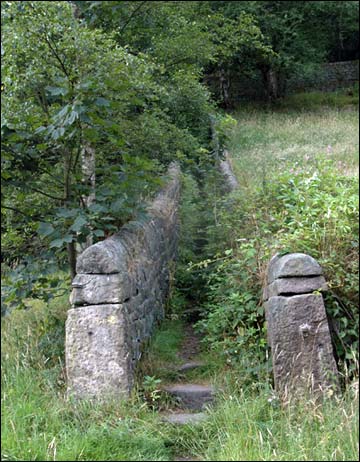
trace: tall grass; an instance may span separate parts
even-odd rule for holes
[[[263,461],[278,460],[290,461],[303,460],[315,461],[326,460],[356,460],[358,456],[358,397],[352,394],[340,400],[326,402],[321,405],[309,401],[283,409],[263,393],[257,396],[251,396],[241,395],[226,399],[213,415],[211,424],[216,430],[216,435],[205,453],[205,460]]]
[[[358,175],[359,157],[359,128],[358,109],[356,105],[350,105],[343,108],[336,95],[329,94],[328,98],[332,98],[333,104],[325,107],[317,102],[323,94],[297,94],[285,100],[280,106],[271,109],[260,107],[256,105],[247,105],[233,114],[239,123],[231,139],[230,150],[235,161],[234,166],[238,177],[243,188],[253,187],[270,178],[273,173],[279,172],[288,167],[289,162],[306,166],[317,154],[326,154],[328,158],[336,160],[339,173],[353,174]]]
[[[135,393],[128,402],[116,400],[106,403],[76,402],[66,398],[62,376],[62,362],[57,366],[55,360],[48,369],[49,358],[39,346],[43,332],[40,326],[67,303],[65,299],[49,305],[38,305],[34,311],[14,312],[14,317],[2,321],[2,460],[34,460],[133,461],[137,460],[172,461],[175,454],[193,455],[202,460],[356,460],[358,453],[358,392],[354,387],[342,398],[327,401],[321,406],[310,401],[282,409],[266,383],[253,383],[249,388],[246,369],[229,369],[218,357],[207,356],[218,389],[222,391],[214,408],[208,411],[209,420],[198,425],[178,427],[161,423],[159,414],[151,408]],[[160,361],[151,363],[155,375],[164,368],[172,366],[181,342],[182,332],[181,322],[164,323],[152,341],[148,358],[159,357]]]
[[[24,311],[15,311],[2,321],[2,388],[2,460],[117,460],[169,460],[171,454],[158,430],[159,424],[158,419],[147,405],[135,395],[127,402],[119,400],[105,403],[83,402],[74,402],[66,396],[63,357],[64,343],[63,328],[61,335],[55,319],[62,319],[62,328],[66,317],[67,297],[49,303],[33,302],[32,310]],[[52,348],[58,336],[62,337],[56,349]]]

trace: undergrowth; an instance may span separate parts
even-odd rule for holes
[[[358,164],[357,123],[358,113],[354,106],[351,112],[337,110],[317,111],[316,104],[308,114],[286,114],[274,108],[270,111],[240,111],[236,114],[238,125],[232,136],[233,165],[240,183],[238,190],[228,197],[217,196],[212,208],[213,220],[207,231],[206,257],[190,265],[190,271],[202,274],[207,299],[202,301],[202,318],[197,325],[205,336],[204,341],[208,347],[222,355],[226,363],[233,365],[248,363],[246,370],[253,372],[252,377],[266,379],[269,367],[262,293],[268,261],[276,253],[304,252],[311,255],[322,265],[330,290],[326,295],[327,312],[330,318],[338,365],[344,376],[355,378],[358,373],[358,331],[359,323],[358,306],[359,198],[358,177],[353,167]],[[305,97],[304,106],[308,108],[309,100]]]

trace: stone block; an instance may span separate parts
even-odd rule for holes
[[[113,274],[77,274],[72,283],[73,288],[70,299],[71,304],[76,306],[87,305],[108,304],[121,303],[133,296],[135,291],[135,284],[133,284],[128,275],[124,273],[117,273]]]
[[[129,391],[128,362],[129,352],[127,334],[127,323],[122,304],[109,304],[107,305],[97,305],[71,309],[68,312],[68,317],[66,323],[66,365],[68,381],[68,393],[79,398],[105,398],[110,395],[116,395],[127,398]]]
[[[268,338],[271,348],[275,386],[277,390],[283,393],[295,388],[297,389],[324,390],[328,387],[337,384],[337,368],[333,355],[331,339],[322,295],[306,294],[289,297],[278,296],[269,298],[265,305],[268,333]]]
[[[211,404],[214,400],[215,395],[215,391],[214,387],[210,386],[195,384],[191,384],[188,383],[184,384],[177,384],[164,387],[163,390],[167,393],[180,400],[182,407],[186,409],[201,410],[207,405]]]
[[[95,274],[108,274],[126,272],[128,269],[128,264],[130,260],[130,256],[127,250],[123,244],[119,236],[116,235],[89,247],[78,257],[76,268],[76,273]]]
[[[310,293],[317,290],[321,290],[323,291],[328,289],[324,276],[316,276],[314,277],[293,277],[277,279],[265,288],[263,297],[265,301],[266,300],[273,296],[284,295],[289,295]]]

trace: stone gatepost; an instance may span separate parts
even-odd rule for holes
[[[264,291],[265,309],[265,314],[267,322],[268,340],[271,349],[275,387],[282,398],[289,396],[290,392],[302,393],[311,392],[323,392],[331,388],[337,387],[338,379],[338,374],[333,352],[329,328],[323,298],[320,292],[328,289],[320,266],[311,256],[300,253],[294,253],[281,256],[275,255],[270,262],[267,275],[267,285]]]

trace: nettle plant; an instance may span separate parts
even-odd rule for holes
[[[358,208],[358,183],[357,178],[339,174],[335,161],[319,155],[311,166],[294,168],[290,166],[272,174],[271,180],[246,195],[242,190],[223,200],[217,211],[217,225],[208,228],[209,244],[219,241],[221,233],[224,250],[218,255],[199,263],[205,273],[210,297],[204,308],[204,317],[198,324],[205,334],[205,342],[223,352],[229,364],[239,362],[247,350],[262,360],[266,357],[265,322],[262,301],[262,288],[264,284],[265,270],[271,256],[277,253],[303,252],[312,255],[322,266],[331,291],[326,296],[326,303],[339,365],[353,369],[357,367],[356,353],[358,345],[358,241],[359,235]]]
[[[274,199],[279,200],[277,207],[272,207],[271,213],[280,227],[276,233],[277,247],[293,252],[298,251],[308,253],[318,260],[324,270],[331,292],[326,295],[327,307],[338,357],[342,360],[350,360],[355,368],[354,351],[358,351],[358,337],[359,317],[358,313],[359,231],[359,200],[358,181],[356,177],[339,174],[336,162],[323,156],[318,156],[313,167],[300,168],[280,174],[278,184],[272,186],[270,193]]]

